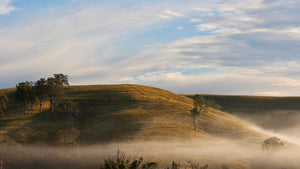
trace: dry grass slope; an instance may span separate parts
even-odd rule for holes
[[[193,108],[193,99],[153,87],[129,84],[121,85],[103,85],[73,86],[65,88],[65,98],[74,100],[79,103],[82,116],[80,119],[52,119],[50,112],[37,113],[37,107],[28,115],[24,117],[20,106],[13,100],[13,91],[16,89],[9,89],[1,90],[9,95],[11,101],[9,107],[9,111],[5,114],[0,116],[0,122],[1,132],[3,135],[7,133],[12,135],[21,128],[27,127],[50,134],[62,129],[73,127],[77,128],[80,132],[80,144],[92,144],[108,142],[116,142],[138,140],[152,140],[191,139],[220,139],[228,137],[236,139],[243,139],[250,143],[261,143],[265,137],[258,133],[248,129],[244,121],[227,113],[212,109],[207,113],[199,117],[199,129],[194,132],[192,121],[189,110]]]

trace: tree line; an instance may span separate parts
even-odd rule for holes
[[[50,108],[51,112],[53,112],[56,101],[63,93],[63,86],[69,86],[68,77],[68,75],[66,75],[59,73],[61,74],[54,74],[53,77],[48,77],[47,79],[43,78],[41,78],[37,81],[35,82],[31,82],[27,81],[19,83],[16,86],[16,90],[15,94],[16,100],[22,103],[24,110],[24,114],[25,116],[30,107],[32,111],[33,103],[39,102],[39,111],[42,112],[43,110],[43,104],[46,100],[47,98],[50,102]]]

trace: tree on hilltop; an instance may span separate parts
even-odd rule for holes
[[[47,83],[46,79],[42,78],[39,79],[41,80],[39,80],[35,83],[36,93],[37,96],[39,101],[39,111],[42,112],[42,110],[43,102],[47,95]]]
[[[16,93],[16,99],[23,104],[24,110],[24,115],[26,115],[29,105],[29,103],[31,103],[34,97],[33,83],[31,82],[25,81],[27,82],[22,82],[17,85],[16,88],[17,88]]]
[[[49,77],[47,80],[47,94],[50,100],[50,109],[52,113],[54,110],[55,101],[63,94],[63,86],[67,86],[69,85],[68,80],[68,76],[63,74],[54,74],[54,77]]]

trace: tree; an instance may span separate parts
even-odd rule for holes
[[[28,86],[29,96],[30,109],[32,112],[33,108],[33,104],[37,103],[38,97],[37,99],[36,88],[33,83],[34,82],[26,82]],[[28,108],[27,110],[29,109],[29,105],[28,104]]]
[[[207,112],[208,110],[209,105],[207,104],[207,100],[201,95],[197,95],[199,94],[195,95],[193,105],[194,103],[194,108],[191,110],[190,111],[193,118],[194,128],[195,131],[197,128],[197,120],[200,115]]]
[[[4,94],[2,93],[0,93],[0,114],[5,113],[3,112],[7,110],[7,105],[9,101],[8,97]]]
[[[70,117],[79,118],[80,116],[80,112],[79,108],[78,103],[71,100],[60,100],[55,108],[55,112],[56,112],[60,115],[62,116],[60,117],[66,118]]]
[[[47,83],[46,79],[42,78],[39,79],[41,80],[38,80],[35,84],[36,95],[37,95],[39,102],[39,111],[42,112],[42,110],[43,102],[45,98],[47,95]]]
[[[23,104],[24,110],[24,115],[26,115],[27,110],[29,102],[30,102],[30,95],[31,89],[29,88],[31,88],[29,83],[27,82],[23,82],[19,83],[16,87],[17,88],[16,93],[16,99]]]
[[[63,86],[68,85],[69,85],[68,80],[68,76],[63,74],[54,74],[54,77],[49,77],[47,80],[46,87],[47,85],[47,95],[49,96],[50,102],[50,109],[52,113],[54,110],[54,105],[56,100],[62,95],[63,91]]]
[[[60,74],[54,74],[54,78],[55,78],[57,84],[63,86],[69,86],[68,77],[68,75]]]

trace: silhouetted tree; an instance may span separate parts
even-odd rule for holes
[[[191,110],[190,111],[193,118],[194,128],[195,131],[197,128],[197,120],[200,115],[207,112],[208,110],[209,105],[208,104],[205,98],[201,95],[197,95],[199,94],[195,95],[193,105],[194,103],[194,108]]]
[[[9,101],[8,97],[4,94],[2,93],[0,93],[0,114],[5,113],[3,112],[7,110],[7,105]]]
[[[29,97],[30,109],[32,112],[33,108],[33,104],[37,103],[38,98],[37,97],[36,88],[33,83],[34,82],[26,82],[28,85],[29,93]]]
[[[64,86],[69,86],[68,77],[68,75],[66,75],[59,73],[61,74],[54,74],[54,77],[57,82],[55,82],[59,85]]]
[[[50,109],[52,113],[54,110],[54,105],[56,100],[62,95],[63,91],[63,86],[67,85],[67,86],[69,85],[68,80],[68,76],[63,74],[54,74],[54,77],[49,77],[47,80],[47,95],[49,96],[50,102]]]
[[[36,82],[35,85],[36,94],[38,98],[39,102],[39,111],[42,112],[42,110],[43,102],[47,95],[47,83],[46,79],[42,78]]]
[[[25,116],[27,111],[28,105],[30,102],[30,97],[32,85],[31,87],[29,82],[22,82],[20,83],[15,87],[17,88],[16,93],[16,99],[23,104],[24,108],[24,114]]]

